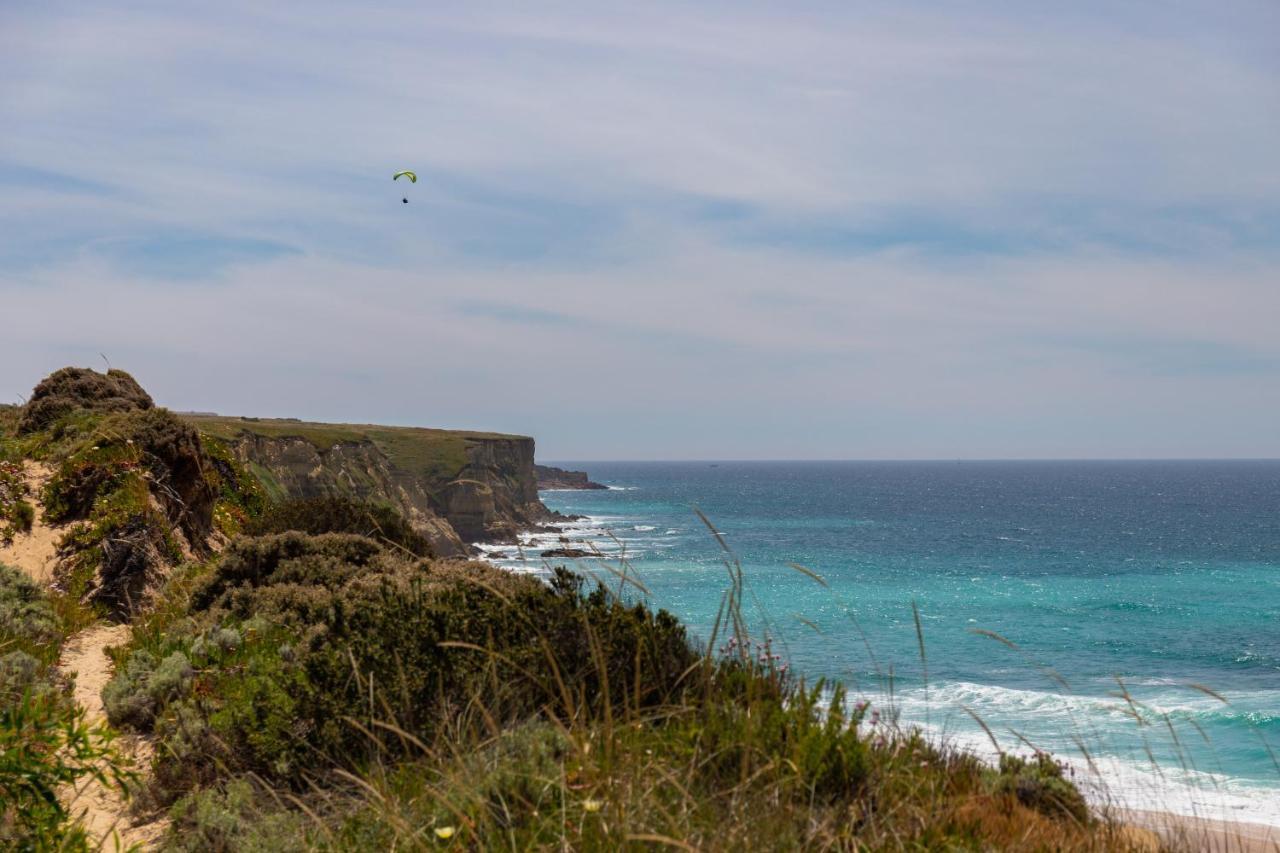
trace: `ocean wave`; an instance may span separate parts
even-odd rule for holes
[[[633,486],[624,486],[608,485],[607,488],[610,491],[631,491],[638,490],[639,487]]]
[[[959,682],[935,685],[927,693],[919,687],[895,695],[892,708],[901,728],[917,728],[931,739],[962,750],[994,764],[999,756],[992,737],[1007,751],[1022,755],[1031,749],[1012,734],[1015,730],[1071,768],[1071,776],[1094,806],[1171,812],[1189,816],[1280,826],[1280,779],[1261,784],[1185,765],[1173,752],[1163,759],[1159,747],[1152,751],[1150,739],[1164,732],[1159,728],[1146,730],[1154,733],[1138,739],[1132,717],[1117,708],[1117,700]],[[981,717],[991,730],[991,736],[979,728],[966,712],[966,708]],[[1175,706],[1203,713],[1207,709],[1195,700]],[[1115,712],[1127,718],[1123,729],[1116,726]],[[1051,731],[1055,734],[1037,739],[1035,731]],[[1251,701],[1269,701],[1261,694],[1248,696]],[[1265,691],[1275,708],[1276,691]],[[1151,755],[1162,759],[1153,764]],[[1221,707],[1223,703],[1204,697]]]

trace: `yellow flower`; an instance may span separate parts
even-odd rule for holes
[[[583,802],[583,809],[589,813],[594,813],[600,811],[603,805],[602,800],[592,799],[588,799]]]
[[[434,829],[435,835],[442,840],[447,840],[453,837],[455,833],[455,827],[451,826],[442,826]]]

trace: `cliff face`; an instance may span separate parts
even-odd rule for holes
[[[520,530],[555,517],[538,501],[532,438],[496,434],[385,427],[312,424],[290,421],[214,417],[190,415],[189,419],[205,433],[221,441],[256,474],[273,497],[339,494],[396,507],[431,543],[437,555],[466,555],[469,542],[511,539]]]

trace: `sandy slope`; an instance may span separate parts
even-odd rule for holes
[[[62,528],[47,525],[44,520],[44,509],[37,496],[54,472],[49,466],[27,460],[23,466],[28,485],[36,499],[31,501],[35,508],[35,522],[30,533],[16,535],[13,541],[7,545],[0,544],[0,562],[18,568],[39,583],[46,584],[50,582],[56,561],[57,543],[62,533]]]

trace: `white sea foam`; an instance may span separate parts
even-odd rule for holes
[[[1165,728],[1155,726],[1139,728],[1124,698],[1075,695],[956,682],[933,685],[927,695],[921,687],[895,694],[893,706],[903,727],[917,727],[933,738],[995,764],[998,754],[991,738],[976,725],[965,709],[982,718],[1003,750],[1026,755],[1031,749],[1013,733],[1023,734],[1038,748],[1046,749],[1071,769],[1073,779],[1093,804],[1127,809],[1161,811],[1213,819],[1280,826],[1280,790],[1211,771],[1181,765]],[[1137,710],[1142,716],[1215,714],[1230,713],[1217,699],[1180,688],[1172,691],[1162,684],[1160,691],[1144,697]],[[1236,696],[1242,716],[1249,707],[1275,708],[1278,696],[1274,690]],[[1186,736],[1198,737],[1189,727]],[[1150,747],[1157,763],[1146,752]]]

